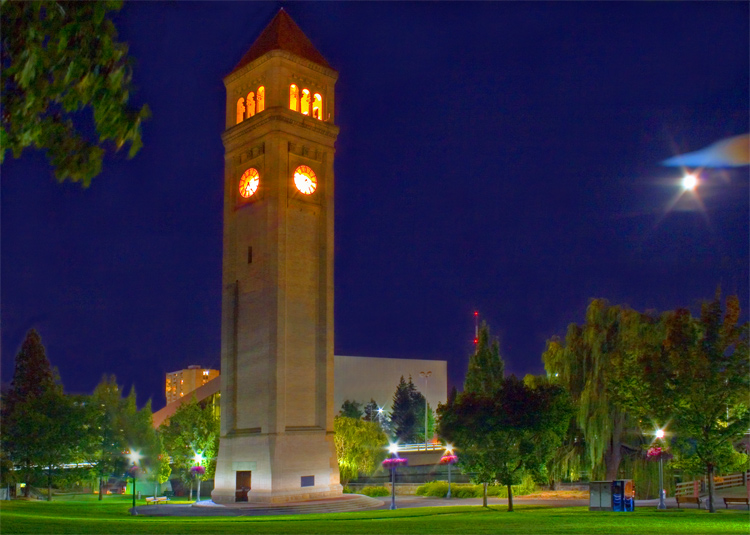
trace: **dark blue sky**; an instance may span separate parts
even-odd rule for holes
[[[336,159],[336,354],[447,359],[452,383],[461,384],[471,346],[475,308],[499,336],[507,370],[517,374],[540,373],[545,340],[581,320],[590,297],[601,297],[642,310],[691,306],[712,297],[718,284],[748,307],[749,168],[704,172],[696,196],[686,194],[667,212],[679,191],[680,170],[660,167],[661,160],[748,131],[749,13],[748,3],[521,2],[515,3],[288,3],[284,7],[340,75],[336,88],[338,135]],[[14,357],[28,328],[37,327],[68,391],[91,392],[103,373],[114,373],[125,387],[135,384],[141,403],[152,397],[156,409],[164,405],[163,374],[192,364],[219,367],[224,105],[223,80],[282,4],[229,2],[127,3],[115,20],[135,59],[136,104],[149,103],[154,117],[143,128],[144,147],[134,160],[110,156],[90,188],[56,183],[42,155],[32,151],[2,165],[2,380],[10,381]]]

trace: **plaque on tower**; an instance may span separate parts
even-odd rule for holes
[[[212,500],[218,504],[240,501],[274,503],[314,499],[342,495],[333,436],[333,342],[334,146],[339,130],[335,125],[334,86],[338,75],[284,10],[280,11],[224,81],[227,90],[226,129],[222,136],[225,149],[221,359],[221,435]]]

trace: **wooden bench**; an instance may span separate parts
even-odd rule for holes
[[[743,504],[748,506],[748,509],[750,509],[750,498],[746,497],[745,498],[739,497],[724,497],[723,499],[725,504],[725,508],[728,508],[729,504]]]
[[[165,504],[169,501],[168,497],[164,496],[159,496],[161,497],[148,497],[145,499],[147,505],[154,504],[158,504],[162,503]]]
[[[681,503],[692,503],[697,505],[700,510],[702,502],[700,497],[695,497],[681,496],[677,495],[676,500],[679,509]]]

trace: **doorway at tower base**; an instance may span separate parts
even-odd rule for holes
[[[341,496],[343,491],[339,481],[339,474],[332,434],[328,435],[322,429],[298,431],[275,435],[265,434],[234,435],[221,438],[217,463],[212,501],[218,504],[227,504],[247,501],[253,503],[286,503],[321,499]]]

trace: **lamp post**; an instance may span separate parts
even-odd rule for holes
[[[423,371],[419,373],[421,378],[422,376],[425,380],[425,439],[425,445],[428,441],[428,404],[426,395],[428,378],[431,376],[432,371]]]
[[[445,453],[440,462],[448,465],[448,490],[446,498],[449,499],[451,498],[451,466],[456,462],[457,458],[453,453],[453,447],[451,443],[446,445]]]
[[[197,497],[196,502],[200,502],[200,494],[201,478],[205,472],[201,464],[204,459],[202,452],[196,452],[194,456],[194,460],[196,463],[196,467],[194,467],[193,471],[198,481],[197,488]]]
[[[389,446],[389,452],[391,453],[391,457],[387,458],[382,462],[383,466],[390,469],[391,473],[391,479],[392,489],[390,510],[396,510],[395,495],[396,473],[396,467],[399,465],[403,465],[407,464],[407,459],[398,457],[398,443],[391,443]]]
[[[658,509],[666,509],[664,493],[663,468],[663,447],[659,455],[659,500]],[[663,439],[665,434],[663,429],[658,429],[655,434],[657,439],[661,441],[663,446]]]
[[[136,478],[138,466],[137,465],[138,462],[142,457],[139,451],[132,448],[130,448],[127,455],[132,464],[130,471],[131,473],[133,485],[132,498],[132,504],[131,515],[137,515],[136,508]]]

